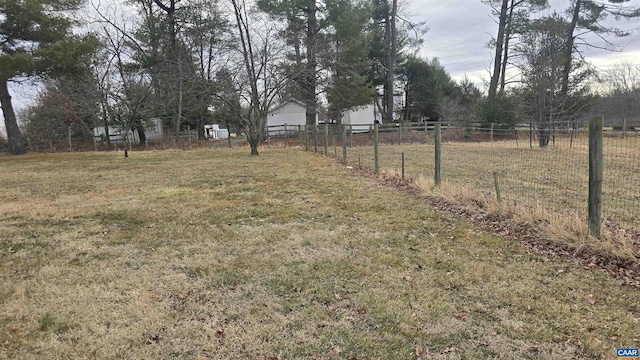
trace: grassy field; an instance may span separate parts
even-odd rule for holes
[[[259,157],[250,157],[247,150],[214,150],[135,152],[126,160],[121,153],[81,153],[0,157],[0,358],[7,359],[434,359],[528,358],[571,359],[615,358],[615,348],[640,346],[640,291],[619,285],[605,274],[534,254],[510,241],[479,231],[455,216],[436,212],[403,191],[387,188],[370,179],[353,176],[332,160],[295,150],[264,150]]]
[[[583,133],[571,143],[568,137],[557,137],[556,144],[545,148],[534,147],[530,150],[528,137],[519,139],[490,142],[448,142],[445,131],[442,152],[442,181],[473,189],[483,196],[495,197],[493,172],[497,172],[503,199],[528,206],[539,207],[561,215],[567,213],[576,214],[586,222],[588,187],[588,141]],[[634,135],[626,138],[605,138],[604,151],[603,218],[627,229],[640,230],[640,178],[640,138]],[[401,170],[401,153],[405,153],[405,171],[407,175],[434,177],[434,145],[428,144],[381,145],[380,150],[380,170],[399,174]],[[359,156],[361,166],[374,167],[373,146],[348,148],[348,161],[353,166],[357,166]]]

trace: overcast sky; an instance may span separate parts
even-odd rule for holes
[[[492,50],[485,45],[497,31],[497,25],[491,15],[491,8],[477,0],[404,0],[408,2],[409,16],[415,21],[425,21],[430,29],[425,35],[421,54],[429,58],[438,57],[441,63],[454,79],[459,80],[467,76],[483,90],[484,82],[490,77],[489,70],[492,60]],[[607,69],[614,65],[623,61],[640,65],[640,33],[636,32],[626,38],[609,39],[623,51],[586,50],[587,59],[601,69]],[[28,85],[14,86],[11,89],[16,108],[21,109],[35,98],[33,87]],[[544,13],[549,14],[555,11],[564,12],[570,0],[550,0],[551,8]],[[630,30],[640,27],[640,22],[615,22],[611,19],[612,23],[625,30]],[[594,44],[605,45],[601,40],[594,39]],[[640,5],[640,0],[631,0],[631,4]],[[0,123],[1,132],[4,124]]]
[[[407,0],[411,2],[410,13],[414,20],[426,21],[430,29],[424,37],[424,42],[422,54],[429,58],[438,57],[448,72],[457,80],[462,79],[465,75],[482,88],[483,80],[488,80],[490,76],[489,70],[493,57],[493,51],[485,46],[497,32],[497,25],[491,15],[491,8],[477,0]],[[623,48],[623,52],[613,52],[602,50],[586,50],[587,59],[600,68],[609,68],[614,64],[623,61],[640,64],[640,33],[635,33],[625,38],[609,39],[617,46]],[[554,10],[563,14],[570,1],[565,0],[550,0],[551,8],[542,14],[551,14]],[[615,22],[609,18],[611,23],[625,30],[630,30],[640,26],[639,22]],[[604,46],[603,40],[593,39],[594,43]],[[632,0],[631,3],[640,4],[639,0]]]

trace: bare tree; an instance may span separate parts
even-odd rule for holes
[[[615,66],[603,74],[603,80],[606,91],[599,101],[601,107],[605,107],[609,117],[618,117],[621,122],[619,125],[626,131],[626,127],[631,126],[627,122],[631,116],[638,116],[640,112],[640,66],[629,63],[622,63]]]
[[[233,8],[237,29],[237,34],[240,45],[239,52],[242,59],[242,67],[237,69],[238,78],[243,80],[237,82],[240,94],[247,109],[241,112],[241,121],[246,137],[251,149],[251,155],[258,155],[258,144],[263,135],[265,130],[267,113],[272,106],[279,92],[287,83],[288,77],[283,74],[281,67],[277,66],[278,62],[282,58],[283,52],[281,45],[273,33],[276,29],[264,19],[260,19],[258,14],[249,12],[245,0],[230,0]],[[244,83],[248,84],[248,88],[242,85]]]
[[[144,128],[144,123],[150,116],[152,92],[151,80],[148,76],[133,59],[136,51],[137,43],[132,42],[127,34],[127,24],[120,24],[116,26],[111,26],[107,23],[103,23],[101,35],[106,46],[107,56],[109,60],[101,77],[103,82],[102,87],[103,95],[103,113],[115,124],[119,126],[126,146],[124,156],[128,157],[132,139],[130,137],[134,130],[138,131],[142,142],[144,140],[144,132],[140,132],[139,128]]]

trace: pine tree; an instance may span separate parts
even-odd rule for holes
[[[18,126],[8,86],[10,82],[19,78],[37,76],[54,76],[58,74],[73,72],[77,63],[96,45],[92,37],[81,38],[72,34],[73,21],[66,14],[79,8],[82,0],[5,0],[0,3],[0,35],[2,42],[0,49],[0,103],[2,107],[9,144],[9,152],[16,155],[26,153],[27,146]]]

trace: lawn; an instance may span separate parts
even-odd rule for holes
[[[522,358],[573,359],[614,358],[616,347],[640,347],[640,291],[620,285],[606,274],[531,253],[519,244],[479,230],[451,214],[440,213],[405,192],[381,185],[373,179],[355,176],[333,160],[292,149],[264,149],[259,157],[249,157],[247,149],[133,152],[127,160],[119,152],[33,155],[0,158],[0,358],[15,359],[438,359]]]

